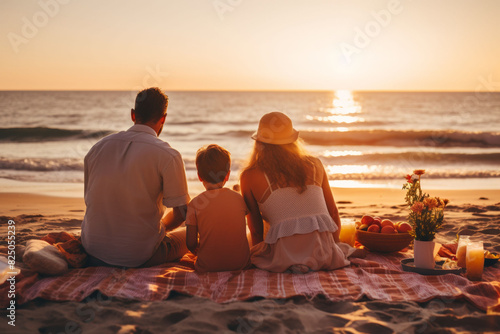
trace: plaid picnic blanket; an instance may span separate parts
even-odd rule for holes
[[[403,271],[400,262],[404,258],[413,257],[412,251],[400,253],[383,254],[371,253],[364,259],[353,259],[350,266],[333,271],[322,271],[303,274],[273,273],[258,269],[252,269],[239,272],[226,272],[198,274],[193,270],[194,259],[189,253],[178,263],[172,263],[149,268],[127,269],[104,267],[93,267],[74,269],[59,277],[43,277],[36,274],[20,278],[16,285],[17,304],[22,304],[39,297],[49,300],[62,301],[83,301],[97,290],[108,298],[120,298],[149,301],[166,299],[172,291],[207,298],[220,303],[249,299],[255,297],[262,297],[276,299],[293,297],[298,295],[312,298],[317,295],[323,295],[332,301],[359,300],[365,296],[372,300],[425,302],[435,298],[446,301],[464,298],[479,308],[488,312],[500,312],[500,270],[497,266],[485,268],[482,282],[472,282],[460,275],[425,276]],[[0,305],[6,306],[7,282],[0,286]]]

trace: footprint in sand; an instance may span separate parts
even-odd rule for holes
[[[487,210],[476,206],[473,206],[469,207],[463,210],[463,212],[481,213],[483,213],[489,211]]]
[[[187,309],[182,311],[178,312],[171,313],[162,318],[162,323],[166,326],[170,326],[175,324],[178,323],[191,315],[191,311]]]
[[[351,326],[360,332],[365,333],[378,333],[376,334],[394,333],[394,331],[390,328],[377,323],[372,323],[364,321],[354,321]]]
[[[483,234],[494,235],[500,235],[500,229],[495,228],[491,228],[489,229],[485,229],[481,231],[479,232]]]
[[[356,311],[360,309],[359,305],[349,302],[332,302],[318,296],[312,302],[315,308],[328,313],[337,314],[348,314]]]

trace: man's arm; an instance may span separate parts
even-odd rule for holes
[[[187,205],[183,205],[178,207],[174,207],[167,215],[163,217],[162,222],[164,224],[166,231],[170,231],[180,226],[185,220],[186,219]]]

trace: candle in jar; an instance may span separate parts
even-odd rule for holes
[[[355,242],[355,224],[352,220],[347,222],[343,222],[341,226],[340,237],[339,235],[340,242],[346,243],[353,247]]]
[[[467,245],[470,241],[470,236],[462,235],[459,238],[457,250],[456,254],[457,260],[457,265],[462,268],[466,268],[466,257]]]
[[[468,280],[474,280],[476,281],[481,280],[484,266],[484,251],[482,242],[471,242],[467,245],[466,258],[466,272]]]

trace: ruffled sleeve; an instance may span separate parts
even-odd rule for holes
[[[290,218],[274,224],[270,226],[270,228],[265,238],[265,243],[270,244],[276,243],[279,238],[290,236],[296,234],[306,234],[315,231],[324,232],[328,231],[333,233],[339,229],[329,214],[319,214],[317,215],[312,215]]]

